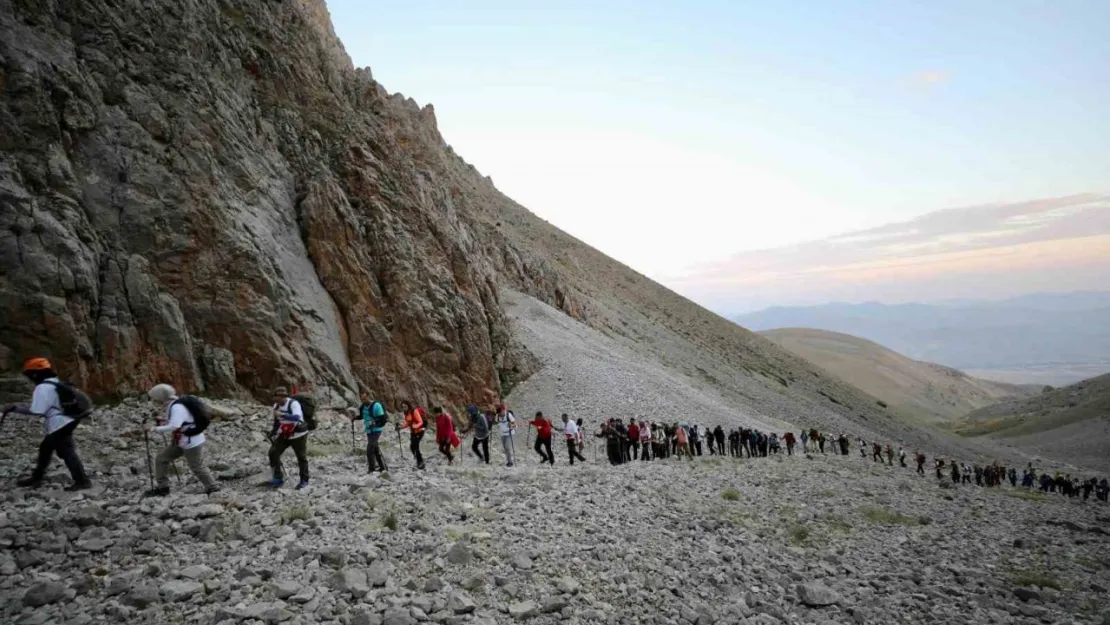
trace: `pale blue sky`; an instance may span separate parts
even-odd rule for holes
[[[506,2],[329,0],[334,27],[357,66],[368,66],[387,89],[434,105],[444,139],[506,193],[549,221],[655,278],[682,275],[686,267],[745,251],[785,245],[906,219],[935,209],[991,202],[1015,201],[1110,189],[1110,0],[980,0],[789,2]]]

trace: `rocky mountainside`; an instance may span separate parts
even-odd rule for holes
[[[963,416],[973,410],[1010,398],[1025,398],[1040,392],[1041,386],[1020,386],[976,378],[955,369],[936,364],[914,360],[876,343],[850,335],[810,328],[783,328],[758,333],[789,351],[809,361],[842,380],[909,414],[928,422],[947,422]]]
[[[1105,453],[1110,443],[1110,373],[1065,387],[1050,389],[1029,398],[1003,401],[972,412],[955,424],[955,430],[967,436],[987,436],[1036,456],[1050,458],[1068,458],[1073,464],[1110,472],[1110,454]]]
[[[11,372],[27,354],[48,353],[66,375],[103,397],[130,394],[160,380],[212,396],[258,395],[277,383],[313,385],[320,394],[347,401],[363,386],[394,405],[401,397],[429,403],[494,400],[534,370],[535,361],[516,343],[499,294],[503,287],[529,295],[718,393],[739,410],[816,424],[867,420],[870,428],[902,436],[911,432],[866,395],[591,249],[515,204],[454,153],[437,131],[433,109],[387,91],[364,69],[352,68],[319,1],[93,1],[76,3],[0,2],[0,203],[0,300],[9,314],[0,320],[0,363]]]
[[[233,406],[239,417],[214,422],[205,447],[224,491],[206,498],[181,461],[183,483],[168,498],[139,498],[147,480],[141,424],[153,409],[130,401],[99,412],[77,434],[97,487],[80,493],[62,493],[64,470],[56,466],[49,486],[40,490],[6,489],[0,495],[0,621],[15,623],[193,623],[231,625],[593,624],[600,623],[758,625],[932,623],[940,625],[1057,623],[1100,624],[1110,613],[1104,599],[1110,584],[1110,510],[1105,503],[1003,488],[961,486],[850,454],[735,459],[715,457],[598,466],[596,448],[587,448],[585,465],[567,466],[560,452],[554,467],[540,466],[521,432],[518,466],[507,470],[498,445],[492,446],[492,466],[478,465],[472,455],[451,467],[425,444],[428,469],[416,472],[391,431],[384,440],[390,473],[367,475],[360,448],[354,456],[346,418],[324,410],[309,443],[313,486],[305,490],[255,488],[265,475],[265,409],[246,403]],[[37,424],[11,416],[0,451],[0,479],[8,482],[34,454]]]

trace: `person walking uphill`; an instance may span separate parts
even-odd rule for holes
[[[421,441],[424,435],[427,424],[427,415],[423,408],[418,406],[414,408],[410,402],[406,401],[402,403],[402,408],[404,412],[404,423],[399,429],[410,429],[410,450],[417,465],[417,469],[423,470],[425,466],[424,460],[420,448]]]
[[[537,434],[534,449],[541,457],[541,464],[546,462],[554,466],[554,458],[551,447],[552,425],[550,421],[545,418],[541,412],[537,412],[534,418],[528,425],[536,428]]]
[[[368,466],[368,473],[387,470],[380,447],[380,438],[388,421],[386,412],[381,402],[371,400],[367,392],[361,392],[362,403],[359,409],[358,416],[354,419],[361,419],[367,439],[366,455]]]
[[[454,457],[452,453],[452,448],[459,446],[459,441],[455,432],[453,418],[449,413],[445,412],[442,408],[437,406],[433,410],[435,415],[436,439],[439,450],[447,459],[449,465],[453,464]]]
[[[488,465],[490,461],[489,456],[490,415],[482,412],[473,406],[470,408],[471,426],[474,433],[474,439],[472,445],[472,452],[482,461]]]
[[[273,478],[266,483],[271,487],[277,488],[285,484],[281,457],[288,448],[292,448],[297,458],[299,477],[298,490],[309,486],[309,471],[307,457],[307,443],[308,427],[303,408],[300,402],[290,397],[287,389],[283,387],[274,388],[273,395],[275,403],[272,409],[273,423],[269,436],[271,445],[268,456]]]
[[[190,469],[204,487],[206,494],[212,494],[220,490],[204,463],[203,452],[206,439],[204,431],[208,424],[208,418],[205,408],[198,399],[187,396],[178,398],[175,388],[167,384],[159,384],[148,390],[148,397],[154,402],[160,405],[165,414],[164,423],[153,427],[154,432],[171,433],[172,441],[156,458],[154,470],[155,487],[146,492],[146,496],[167,496],[170,492],[168,469],[177,458],[184,456]]]
[[[578,424],[574,421],[569,419],[568,415],[564,413],[561,418],[563,423],[563,431],[566,441],[569,459],[569,463],[572,467],[576,459],[582,462],[587,461],[581,454],[577,446],[580,436]]]
[[[56,454],[65,464],[74,482],[64,490],[75,491],[91,488],[91,483],[79,458],[73,438],[73,433],[81,419],[89,413],[92,407],[87,397],[71,386],[61,381],[46,358],[31,358],[24,364],[23,373],[35,385],[31,403],[27,405],[10,404],[4,407],[4,414],[13,413],[43,417],[45,435],[39,447],[35,466],[31,476],[17,481],[19,487],[38,487],[43,481],[52,456]]]
[[[513,435],[515,431],[515,416],[512,412],[508,410],[505,404],[501,404],[498,408],[498,412],[496,420],[499,426],[499,431],[505,455],[507,459],[506,466],[511,467],[514,465],[514,454],[515,448],[513,439]]]

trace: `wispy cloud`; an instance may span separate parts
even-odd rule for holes
[[[711,305],[745,298],[787,303],[807,299],[834,298],[846,293],[877,299],[916,287],[945,298],[944,288],[955,280],[989,290],[1004,284],[1020,290],[1020,283],[1032,284],[1098,274],[1110,275],[1110,195],[1088,194],[1018,203],[996,204],[938,211],[915,219],[793,246],[741,254],[724,261],[702,266],[667,282],[679,290]]]
[[[946,71],[932,70],[919,72],[911,76],[910,80],[911,84],[917,87],[932,88],[948,82],[950,78],[950,74]]]

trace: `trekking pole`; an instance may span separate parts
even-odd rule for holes
[[[6,418],[11,410],[4,410],[2,414],[1,416],[0,414],[0,430],[2,430],[4,422],[5,422]]]
[[[171,461],[171,465],[174,471],[177,481],[178,485],[181,486],[182,480],[180,473],[176,464],[176,460]],[[163,434],[163,438],[164,442],[168,445],[171,443],[167,439],[165,434]]]
[[[150,488],[154,490],[154,483],[151,457],[148,431],[144,427],[143,433],[145,445],[148,473],[150,484]]]
[[[354,420],[352,420],[348,423],[350,423],[351,447],[351,451],[352,455],[357,455],[359,451],[356,445],[355,429],[354,424]]]
[[[405,455],[401,439],[400,432],[400,428],[394,428],[397,435],[398,445],[400,454],[404,460]]]

